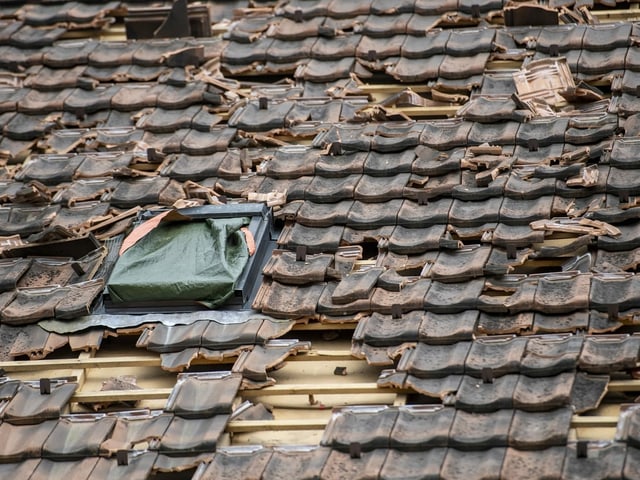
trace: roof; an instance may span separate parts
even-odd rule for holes
[[[61,2],[9,2],[0,7],[0,422],[0,476],[23,478],[303,478],[633,478],[638,468],[640,410],[635,405],[640,347],[638,161],[640,96],[637,10],[613,3],[406,0],[211,2]],[[196,301],[163,300],[120,304],[105,290],[125,238],[135,226],[172,208],[196,220],[247,217],[243,240],[251,257],[226,304],[212,311]]]

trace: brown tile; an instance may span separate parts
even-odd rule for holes
[[[483,275],[483,270],[491,252],[491,248],[481,246],[471,247],[449,251],[440,251],[437,259],[430,271],[431,278],[442,282],[455,282],[467,280]]]
[[[454,375],[462,375],[465,370],[465,363],[471,346],[471,342],[460,342],[450,345],[430,345],[422,343],[418,343],[415,348],[405,350],[397,367],[399,371],[407,371],[410,375],[422,378],[439,378]]]
[[[579,371],[576,375],[571,394],[573,408],[576,413],[583,413],[597,408],[607,392],[608,388],[609,376],[603,375],[589,375]]]
[[[169,474],[170,475],[189,475],[189,471],[195,473],[196,469],[205,462],[210,462],[215,453],[211,452],[177,457],[161,454],[157,455],[152,470],[152,474],[157,475]]]
[[[354,199],[366,202],[382,202],[386,200],[399,199],[403,197],[403,190],[408,183],[410,178],[410,173],[403,173],[387,177],[375,177],[368,175],[363,175],[354,190]]]
[[[259,480],[271,458],[272,454],[272,450],[261,447],[253,446],[237,446],[235,447],[226,447],[218,449],[213,459],[202,475],[202,480],[211,480],[222,478],[233,480],[249,479],[254,480]]]
[[[514,447],[520,450],[534,450],[543,449],[552,446],[562,446],[566,445],[571,425],[571,420],[573,413],[571,408],[561,408],[546,412],[529,412],[521,410],[516,410],[514,414],[509,433],[509,446]]]
[[[513,448],[507,448],[501,471],[501,477],[506,478],[522,480],[526,480],[534,478],[544,479],[545,478],[558,478],[559,472],[561,471],[564,459],[565,447],[550,447],[542,450],[526,451]]]
[[[274,447],[273,452],[263,473],[263,478],[267,478],[275,480],[289,480],[293,478],[301,480],[311,480],[319,478],[320,473],[331,450],[323,447],[284,446],[282,447]]]
[[[384,406],[363,407],[346,407],[334,412],[321,440],[321,445],[344,451],[349,450],[352,444],[357,443],[365,451],[372,450],[389,446],[391,431],[398,415],[398,410]]]
[[[119,450],[129,450],[134,449],[148,442],[151,448],[157,448],[157,443],[162,437],[172,419],[172,415],[158,412],[151,414],[141,413],[129,415],[124,414],[118,416],[113,430],[109,436],[100,446],[100,452],[109,455],[113,455]]]
[[[401,480],[409,478],[417,478],[430,479],[440,478],[440,469],[446,452],[446,448],[435,448],[420,452],[393,450],[389,450],[387,457],[380,473],[380,478],[386,480]]]
[[[436,405],[409,405],[398,408],[398,415],[391,434],[390,447],[400,450],[414,450],[422,452],[426,449],[436,447],[445,447],[449,445],[451,428],[455,413],[455,409]]]
[[[536,312],[534,317],[533,326],[534,333],[561,333],[574,332],[587,329],[589,324],[589,313],[586,311],[578,311],[567,314],[547,315],[542,313]]]
[[[423,130],[420,143],[439,150],[448,150],[452,148],[459,147],[467,145],[467,138],[473,124],[472,122],[466,122],[461,119],[450,119],[446,120],[442,120],[426,121],[424,130]]]
[[[278,240],[278,244],[290,248],[296,248],[299,246],[306,246],[309,253],[320,253],[335,252],[341,244],[345,229],[344,226],[337,225],[325,228],[318,228],[308,227],[298,224],[294,224],[289,230],[285,229]]]
[[[275,316],[277,318],[298,318],[306,316],[314,316],[316,313],[317,306],[325,286],[322,284],[315,284],[308,286],[289,286],[276,282],[272,282],[267,288],[264,284],[265,292],[265,298],[256,297],[253,307],[260,310],[264,313]]]
[[[556,276],[548,276],[542,277],[538,283],[538,289],[536,290],[535,303],[536,309],[546,313],[566,313],[587,308],[589,305],[590,275],[558,275]]]
[[[143,480],[147,478],[150,473],[157,456],[157,452],[128,452],[126,465],[122,465],[115,459],[99,458],[98,462],[91,473],[92,477],[98,478],[123,477],[132,480]]]
[[[213,350],[220,349],[227,349],[243,345],[251,345],[258,342],[257,333],[263,323],[263,319],[259,318],[250,318],[245,321],[228,323],[215,321],[209,321],[207,327],[202,333],[200,340],[200,346]]]
[[[409,200],[404,200],[403,204],[398,213],[398,224],[407,227],[427,227],[436,224],[446,224],[448,221],[449,213],[452,204],[452,200],[447,198],[442,198],[423,204]]]
[[[9,422],[13,424],[26,424],[39,423],[45,420],[50,420],[59,418],[62,412],[66,410],[70,399],[78,387],[77,383],[56,382],[52,381],[50,388],[50,393],[43,395],[40,384],[23,383],[4,410],[2,417],[5,422]]]
[[[439,314],[431,312],[424,314],[419,328],[418,337],[421,342],[429,344],[450,344],[463,341],[468,341],[472,339],[478,319],[478,312],[474,310],[468,310],[463,312],[454,314]]]
[[[175,455],[188,453],[207,452],[215,451],[217,443],[224,430],[228,420],[228,415],[218,415],[205,419],[188,419],[174,416],[162,437],[159,447],[160,452]]]
[[[401,82],[421,82],[431,80],[438,78],[439,71],[445,55],[432,55],[425,59],[415,59],[402,57],[389,68],[389,74],[395,79]]]
[[[514,405],[514,395],[518,384],[522,376],[515,374],[509,374],[493,379],[493,381],[486,381],[468,376],[464,376],[461,384],[456,394],[455,404],[456,408],[472,412],[491,412],[499,409],[510,408]]]
[[[156,324],[153,328],[144,333],[138,341],[138,346],[144,346],[149,350],[159,352],[165,352],[181,350],[185,348],[196,346],[200,346],[202,334],[209,325],[208,321],[199,321],[187,326],[178,325],[174,326],[168,326],[161,323]]]
[[[535,199],[545,195],[553,195],[555,192],[556,181],[551,178],[542,179],[532,178],[525,178],[516,172],[512,172],[505,186],[505,196],[518,199]]]
[[[397,224],[397,214],[403,202],[402,199],[398,198],[377,203],[367,203],[367,201],[354,201],[349,211],[346,221],[347,226],[355,229],[362,228],[374,228],[384,226],[391,226]],[[358,198],[358,193],[359,187],[356,187],[355,197]],[[362,180],[359,185],[363,183]]]
[[[374,311],[371,315],[360,320],[353,336],[354,341],[358,340],[372,346],[391,346],[398,345],[402,343],[416,341],[418,338],[418,331],[424,316],[424,312],[413,311],[396,318],[390,315],[384,315]]]
[[[532,377],[520,375],[513,397],[514,407],[520,409],[530,411],[537,411],[548,410],[565,406],[571,404],[572,395],[571,390],[573,386],[575,376],[575,372],[565,372],[552,377]]]
[[[348,76],[354,68],[355,60],[351,57],[345,57],[332,61],[326,60],[312,59],[304,66],[296,72],[296,78],[301,78],[306,81],[317,82],[328,82],[350,77]]]
[[[93,470],[98,462],[98,458],[94,457],[89,457],[80,460],[72,461],[58,461],[47,459],[42,459],[30,478],[36,480],[45,480],[51,478],[64,478],[70,480],[88,480],[91,476]]]
[[[395,305],[399,305],[402,312],[407,312],[413,310],[422,310],[424,303],[425,296],[430,289],[431,283],[427,280],[421,279],[406,285],[403,289],[398,292],[391,291],[380,288],[375,289],[371,298],[371,306],[372,310],[387,314],[391,313]]]
[[[455,284],[448,284],[435,281],[432,282],[424,301],[424,306],[427,311],[438,313],[454,313],[466,310],[475,309],[478,297],[481,293],[484,286],[484,280],[480,279],[476,279],[467,282]]]
[[[521,362],[521,372],[530,376],[538,376],[553,375],[565,371],[571,371],[576,368],[583,344],[583,338],[567,335],[559,336],[545,335],[547,336],[533,337],[528,340]]]
[[[473,450],[507,446],[509,430],[511,426],[514,414],[514,410],[505,409],[487,413],[471,413],[460,410],[456,411],[449,435],[449,442],[450,446],[462,450]]]
[[[351,175],[341,178],[326,178],[315,176],[307,188],[305,194],[305,199],[321,203],[325,202],[329,203],[344,199],[349,199],[353,198],[355,189],[362,177],[361,175]]]
[[[266,275],[270,276],[279,282],[293,284],[302,284],[320,282],[324,281],[327,274],[327,270],[333,261],[333,256],[324,254],[314,255],[306,255],[304,261],[298,261],[296,256],[293,252],[282,251],[281,253],[272,256],[262,272]]]
[[[517,134],[517,143],[525,147],[533,146],[537,142],[537,148],[549,146],[550,145],[564,142],[564,135],[569,123],[568,119],[560,117],[556,118],[535,118],[528,122],[520,124]]]
[[[474,75],[478,75],[483,73],[489,58],[489,53],[487,52],[476,53],[476,54],[464,57],[458,57],[451,55],[445,55],[439,69],[439,75],[447,79],[465,79]]]
[[[409,228],[399,225],[394,228],[392,233],[388,240],[388,248],[390,252],[401,254],[410,254],[408,255],[422,254],[426,252],[431,252],[435,253],[440,247],[442,239],[445,237],[446,225],[442,224],[421,228]]]
[[[562,473],[562,477],[568,479],[578,479],[590,477],[595,478],[621,478],[626,452],[626,444],[617,442],[589,442],[586,446],[586,455],[579,454],[579,448],[577,443],[568,443],[565,453],[565,458]]]
[[[505,456],[506,448],[499,447],[481,451],[464,451],[451,448],[447,449],[447,453],[443,462],[440,474],[442,479],[451,480],[462,480],[470,478],[474,478],[478,480],[498,480],[500,478],[500,472]]]
[[[208,374],[180,374],[164,409],[167,412],[172,412],[178,416],[186,418],[204,418],[219,414],[231,414],[232,404],[241,383],[241,376],[227,372],[213,372]]]
[[[113,417],[90,416],[72,416],[60,418],[55,427],[44,443],[42,449],[42,456],[54,459],[74,458],[98,455],[101,443],[109,437],[117,420]]]
[[[408,375],[404,384],[404,387],[413,389],[417,392],[432,398],[442,400],[456,394],[455,393],[460,389],[464,376],[452,375],[440,378],[424,379]]]
[[[55,308],[58,303],[63,300],[68,291],[63,287],[42,287],[44,288],[26,289],[18,290],[17,294],[10,304],[3,309],[1,313],[2,322],[12,325],[25,325],[47,318],[55,317]]]
[[[17,461],[13,463],[6,463],[0,464],[0,475],[6,478],[30,478],[36,468],[41,460],[38,458],[33,458],[21,461]]]
[[[347,478],[355,480],[372,480],[378,478],[388,453],[388,449],[378,449],[368,452],[363,452],[359,458],[353,458],[347,453],[343,453],[333,449],[326,461],[320,477],[323,480],[337,480]]]
[[[640,349],[640,337],[635,335],[631,336],[623,335],[599,335],[597,336],[587,336],[584,341],[578,364],[579,368],[589,373],[612,373],[616,371],[622,371],[635,368]]]
[[[338,304],[344,304],[356,300],[369,298],[383,269],[374,267],[369,269],[354,272],[342,278],[331,295],[332,302]]]
[[[295,355],[299,352],[304,352],[310,350],[310,342],[303,342],[296,340],[272,340],[263,345],[256,345],[250,351],[244,350],[238,357],[233,367],[232,371],[241,373],[244,378],[259,382],[269,381],[268,372],[283,362],[291,355]]]
[[[42,456],[43,452],[43,445],[57,424],[57,420],[51,420],[33,425],[26,425],[14,426],[7,422],[0,423],[0,433],[6,441],[0,444],[0,457],[3,463],[17,462],[30,458],[38,458]]]
[[[475,339],[472,343],[465,364],[465,373],[474,376],[482,376],[485,369],[490,369],[493,376],[498,376],[513,373],[519,373],[521,361],[527,342],[525,338],[499,337],[486,337]]]
[[[480,202],[467,202],[459,200],[454,200],[449,215],[449,223],[457,226],[464,227],[481,225],[487,223],[495,223],[499,221],[499,212],[504,199],[500,197],[496,197]]]

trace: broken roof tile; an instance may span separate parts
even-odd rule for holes
[[[626,444],[615,442],[603,442],[601,443],[589,442],[585,445],[587,450],[584,454],[580,453],[580,447],[575,443],[569,443],[565,451],[565,459],[562,471],[563,478],[572,479],[584,478],[585,475],[590,476],[598,476],[602,478],[612,478],[621,477],[624,459],[626,452]]]
[[[328,480],[336,480],[347,477],[357,480],[363,480],[378,476],[387,457],[388,449],[376,449],[368,452],[362,452],[359,457],[354,458],[348,453],[344,453],[337,450],[332,450],[326,461],[320,478]]]
[[[530,338],[527,343],[526,348],[521,361],[521,372],[529,376],[540,375],[551,375],[565,371],[574,370],[577,366],[577,361],[581,353],[583,342],[582,338],[569,335],[555,336],[543,336]]]
[[[212,480],[218,478],[227,478],[231,480],[240,479],[244,477],[260,478],[270,460],[272,455],[272,451],[263,447],[257,446],[232,446],[218,448],[211,462],[207,467],[202,474],[202,480]]]

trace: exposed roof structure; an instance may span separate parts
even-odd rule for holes
[[[637,478],[640,467],[640,408],[636,405],[640,351],[640,175],[640,12],[637,5],[609,2],[466,0],[276,0],[212,2],[54,1],[3,2],[0,15],[0,478],[259,479],[430,479]]]

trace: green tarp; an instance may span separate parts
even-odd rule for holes
[[[162,222],[120,256],[108,281],[108,290],[113,302],[198,301],[213,309],[232,295],[235,283],[248,260],[248,249],[244,234],[240,229],[249,223],[249,218],[232,218],[169,222]]]

